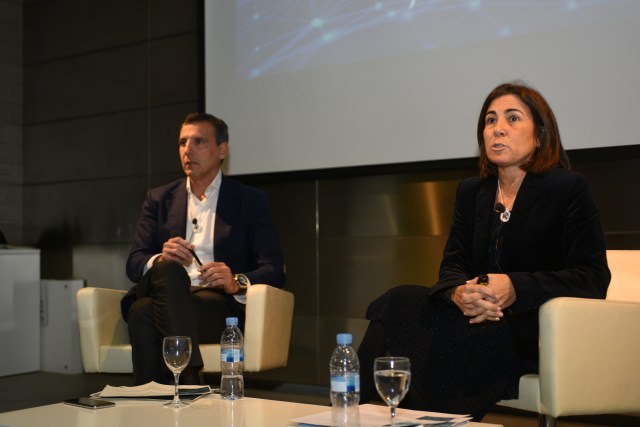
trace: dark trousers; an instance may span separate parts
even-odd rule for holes
[[[399,406],[411,409],[459,414],[471,414],[476,421],[480,421],[488,410],[499,400],[517,398],[519,378],[522,373],[519,359],[515,348],[509,319],[472,325],[457,307],[446,300],[431,296],[428,288],[414,285],[405,285],[390,289],[370,304],[366,314],[370,323],[358,351],[361,367],[361,403],[365,403],[376,396],[373,374],[373,362],[376,357],[388,355],[406,357],[410,359],[412,375],[409,392]]]
[[[244,306],[236,301],[233,297],[221,291],[205,288],[193,287],[185,269],[179,263],[170,261],[159,263],[148,271],[136,287],[136,298],[128,311],[127,321],[132,349],[132,357],[135,386],[152,381],[167,383],[167,371],[162,354],[162,341],[164,337],[177,335],[190,336],[192,341],[192,355],[189,365],[181,379],[181,383],[193,382],[193,375],[186,374],[202,369],[203,363],[199,348],[199,343],[219,343],[225,324],[226,317],[238,317],[241,329],[244,323]]]
[[[360,377],[361,391],[360,404],[368,403],[374,399],[380,399],[375,385],[374,376],[374,360],[378,357],[391,356],[385,344],[385,327],[380,321],[371,321],[367,329],[360,346],[357,351],[360,364]],[[409,389],[399,406],[403,408],[414,409],[422,409],[429,406],[415,387]]]

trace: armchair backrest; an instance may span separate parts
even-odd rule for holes
[[[606,298],[607,300],[630,301],[640,302],[640,250],[607,250],[607,259],[612,276]]]

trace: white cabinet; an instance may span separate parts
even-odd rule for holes
[[[28,248],[0,249],[0,349],[0,376],[12,375],[27,372],[40,371],[40,250]]]
[[[41,280],[41,289],[42,310],[41,317],[41,348],[42,352],[41,365],[41,370],[45,372],[51,372],[72,374],[83,373],[80,347],[76,295],[79,289],[84,288],[84,280]]]

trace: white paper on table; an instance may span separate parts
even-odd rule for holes
[[[116,387],[108,385],[101,391],[93,395],[104,398],[173,398],[175,390],[174,385],[167,385],[154,382],[150,382],[146,384],[138,386],[126,387],[127,386]],[[211,394],[212,390],[209,386],[193,385],[179,385],[178,389],[180,397],[198,397],[196,396]]]
[[[394,424],[399,427],[406,426],[427,425],[450,426],[459,426],[469,422],[472,418],[466,415],[451,414],[403,409],[397,409]],[[386,406],[367,404],[359,406],[360,427],[372,427],[390,425],[390,409]],[[300,424],[314,426],[331,426],[331,409],[329,411],[303,417],[292,419],[290,421]]]

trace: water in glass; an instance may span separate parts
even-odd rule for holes
[[[394,425],[395,411],[400,402],[405,396],[409,389],[411,376],[409,359],[405,357],[381,357],[374,360],[374,378],[377,391],[390,408],[391,420],[391,425]]]

